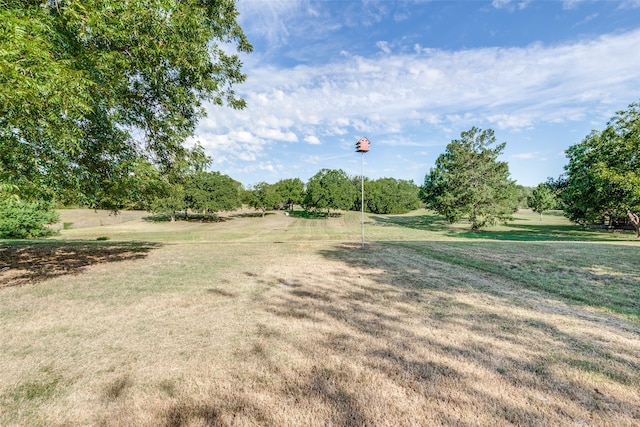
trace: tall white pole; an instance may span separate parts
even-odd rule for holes
[[[364,152],[362,152],[361,155],[361,217],[362,239],[362,250],[364,250],[365,246],[364,222]]]

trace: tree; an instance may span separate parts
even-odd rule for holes
[[[187,208],[187,204],[185,191],[183,185],[175,184],[169,186],[166,193],[161,197],[155,199],[151,204],[150,210],[157,214],[168,214],[172,223],[176,220],[176,213],[184,211],[186,215]]]
[[[564,206],[562,194],[567,186],[567,181],[566,174],[561,174],[557,179],[552,177],[548,177],[544,184],[551,190],[554,195],[556,202],[554,209],[560,210],[564,210]]]
[[[22,195],[32,198],[73,195],[87,206],[112,208],[121,204],[123,186],[115,184],[126,180],[142,159],[157,166],[163,175],[189,154],[183,143],[192,134],[197,122],[204,114],[203,101],[242,109],[244,102],[235,95],[232,87],[245,79],[238,56],[226,52],[248,52],[252,49],[236,20],[238,15],[234,0],[66,1],[34,1],[0,0],[0,176],[0,182],[18,186]]]
[[[502,143],[491,149],[496,141],[493,130],[482,130],[474,127],[470,130],[461,133],[461,139],[453,141],[446,147],[446,151],[437,158],[436,165],[426,176],[421,195],[427,206],[439,213],[452,223],[468,218],[474,230],[489,224],[494,224],[498,221],[509,221],[517,208],[517,193],[514,183],[509,177],[508,163],[499,161],[496,159],[502,152],[506,144]]]
[[[532,193],[533,189],[532,187],[528,187],[517,184],[515,184],[517,195],[517,205],[518,209],[524,209],[529,208],[528,200]]]
[[[583,141],[570,147],[567,151],[569,162],[565,167],[566,177],[566,185],[562,194],[566,214],[572,221],[585,225],[596,222],[608,221],[609,225],[614,226],[629,220],[640,238],[640,226],[636,219],[640,211],[640,103],[633,103],[626,110],[617,112],[602,131],[593,130]]]
[[[185,199],[187,208],[196,211],[202,212],[205,217],[210,213],[216,213],[222,211],[230,211],[241,207],[240,194],[241,184],[226,175],[223,175],[218,172],[201,172],[187,178],[185,188]]]
[[[420,188],[411,181],[403,180],[399,180],[392,178],[381,178],[376,180],[365,180],[364,187],[365,209],[369,212],[380,214],[397,214],[406,213],[412,210],[417,209],[422,205],[419,196]],[[355,201],[354,210],[360,210],[361,206],[361,196],[358,190],[356,202]],[[356,179],[357,183],[353,183],[359,191],[361,184],[359,179]]]
[[[534,212],[539,213],[541,222],[542,218],[543,212],[553,208],[556,206],[556,200],[555,196],[550,188],[545,184],[539,184],[531,193],[527,200],[528,201],[528,205]]]
[[[348,175],[342,170],[322,169],[307,182],[305,197],[303,203],[306,209],[312,209],[317,210],[326,209],[329,215],[331,209],[338,209],[347,210],[351,208],[356,198],[356,191],[351,183]]]
[[[295,204],[302,204],[304,200],[304,195],[305,187],[303,182],[298,178],[282,179],[274,184],[275,191],[279,197],[278,203],[284,203],[290,211]]]
[[[48,201],[29,202],[13,197],[4,197],[0,192],[0,239],[13,238],[36,238],[50,235],[54,233],[53,229],[44,226],[59,221],[59,215],[54,209],[52,202]]]
[[[276,191],[275,186],[264,182],[260,182],[249,189],[247,202],[250,207],[261,210],[263,218],[265,215],[267,210],[273,208],[280,200],[280,198]]]

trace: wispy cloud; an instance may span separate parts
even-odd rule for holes
[[[524,160],[528,160],[535,159],[542,160],[545,158],[541,158],[540,153],[536,152],[526,152],[524,153],[519,153],[511,155],[510,158],[515,159]]]
[[[457,127],[482,123],[502,129],[526,128],[534,124],[569,121],[600,113],[604,119],[611,114],[611,105],[619,105],[620,100],[634,101],[640,97],[640,88],[637,84],[640,55],[634,55],[640,42],[640,30],[624,34],[604,36],[594,40],[555,46],[534,45],[523,48],[487,48],[453,52],[417,47],[414,54],[387,55],[380,57],[345,56],[340,60],[316,67],[302,66],[287,68],[253,66],[246,70],[249,76],[248,81],[238,88],[247,100],[248,108],[242,111],[211,108],[210,119],[203,121],[197,132],[211,149],[218,150],[225,146],[219,139],[233,140],[235,144],[252,144],[252,156],[260,156],[261,150],[257,147],[279,141],[295,143],[300,140],[318,144],[307,135],[343,135],[366,130],[389,134],[415,126]]]
[[[196,137],[218,165],[224,165],[228,172],[264,171],[268,173],[320,165],[340,161],[358,138],[365,135],[371,136],[375,147],[385,146],[391,150],[443,146],[465,129],[476,126],[525,135],[538,126],[590,121],[596,127],[607,120],[613,112],[640,98],[639,74],[640,56],[636,54],[640,41],[640,30],[611,34],[589,39],[586,35],[576,35],[575,41],[531,44],[519,47],[488,47],[458,50],[439,49],[415,43],[418,39],[405,32],[391,34],[382,31],[364,41],[366,47],[357,48],[341,37],[357,28],[373,32],[380,20],[408,21],[427,9],[412,8],[416,2],[359,1],[355,2],[328,2],[309,0],[239,0],[241,25],[256,41],[256,53],[243,58],[247,81],[234,89],[249,103],[244,111],[208,106],[209,116],[199,124]],[[512,12],[534,9],[529,1],[495,0],[491,6]],[[531,148],[519,148],[511,158],[521,162],[541,160]],[[403,170],[424,167],[424,158],[402,165]],[[620,1],[619,7],[638,8],[640,0]],[[565,0],[564,8],[581,8],[580,0]],[[286,168],[273,157],[276,152],[281,156],[289,156]],[[595,12],[584,15],[585,22],[602,18]],[[435,157],[439,149],[428,150],[431,157]],[[420,43],[429,43],[431,39],[422,37]]]
[[[509,0],[493,0],[492,3],[493,7],[500,9],[506,9],[510,11],[521,10],[526,8],[531,2],[531,0],[521,0],[517,1]]]

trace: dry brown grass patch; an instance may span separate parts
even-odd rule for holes
[[[0,382],[0,424],[146,426],[328,426],[428,426],[547,425],[632,426],[640,424],[640,334],[634,324],[520,287],[512,280],[426,258],[413,250],[389,244],[371,245],[363,252],[358,245],[304,242],[265,246],[261,244],[186,244],[162,246],[141,259],[92,266],[81,276],[62,276],[39,284],[41,290],[75,282],[73,293],[40,295],[29,287],[5,289],[0,334],[0,369],[6,373]],[[26,384],[48,385],[55,378],[54,391],[39,400],[18,398]],[[49,375],[36,369],[44,362]]]

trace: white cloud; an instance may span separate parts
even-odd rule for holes
[[[493,0],[492,3],[492,5],[496,8],[500,9],[505,7],[509,5],[511,2],[511,0]]]
[[[257,137],[264,140],[273,140],[287,142],[298,142],[298,138],[294,132],[288,131],[284,131],[280,129],[268,128],[257,128],[254,132]]]
[[[570,10],[578,8],[579,4],[585,1],[586,0],[564,0],[563,3],[563,8],[566,10]]]
[[[305,7],[306,1],[284,0],[254,1],[249,1],[245,0],[238,3],[238,9],[240,13],[240,17],[239,21],[242,26],[244,22],[252,22],[251,30],[265,38],[272,44],[281,44],[289,35],[289,30],[286,23],[288,18],[295,16]]]
[[[317,136],[313,135],[309,135],[304,138],[304,141],[308,143],[313,145],[317,145],[321,144],[321,142],[319,138]]]
[[[506,9],[513,12],[516,8],[522,10],[526,8],[531,2],[531,0],[522,0],[518,1],[506,0],[493,0],[491,5],[497,9]]]
[[[380,50],[386,54],[390,54],[391,52],[391,50],[387,41],[379,41],[375,43],[377,44],[376,45]]]
[[[509,114],[495,114],[486,116],[486,120],[491,124],[495,124],[498,129],[519,129],[529,127],[532,125],[532,121],[530,117],[526,114],[515,115]]]
[[[640,0],[623,0],[620,5],[620,8],[625,9],[633,9],[640,8]]]
[[[637,83],[640,72],[640,56],[637,51],[640,41],[640,31],[604,36],[595,39],[550,46],[536,44],[520,48],[488,48],[451,51],[424,48],[416,45],[412,53],[365,57],[345,54],[319,66],[274,67],[251,63],[244,69],[250,78],[235,89],[248,101],[248,107],[242,111],[213,107],[209,107],[209,117],[198,125],[197,137],[214,158],[237,158],[256,161],[266,156],[265,147],[280,142],[291,143],[302,140],[310,144],[318,144],[321,137],[342,136],[345,140],[363,134],[377,134],[392,142],[391,136],[410,127],[435,129],[457,136],[460,130],[473,125],[510,130],[524,129],[541,124],[552,124],[601,117],[603,122],[621,107],[640,98],[640,87]]]
[[[527,160],[538,158],[539,154],[538,152],[527,152],[525,153],[520,153],[511,155],[510,158],[514,159]]]

